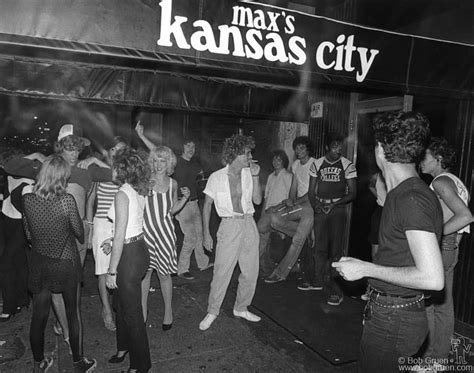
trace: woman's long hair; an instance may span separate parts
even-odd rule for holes
[[[117,153],[113,160],[113,168],[116,174],[115,179],[120,185],[127,183],[131,185],[139,194],[144,196],[148,195],[149,189],[150,170],[144,157],[135,150],[131,148],[125,148],[125,149]]]
[[[71,169],[69,163],[60,155],[55,153],[47,157],[42,166],[36,178],[36,182],[33,188],[33,192],[40,197],[47,199],[65,194],[68,181],[71,175]]]

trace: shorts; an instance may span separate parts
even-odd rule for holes
[[[113,222],[105,218],[94,218],[93,223],[93,230],[92,245],[95,262],[95,274],[98,275],[106,274],[108,270],[110,261],[111,254],[107,255],[102,251],[101,245],[104,241],[108,239],[113,238]]]

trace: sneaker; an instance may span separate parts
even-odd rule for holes
[[[323,288],[322,286],[314,285],[311,284],[307,282],[305,282],[297,286],[297,289],[304,291],[317,290],[322,290]]]
[[[73,362],[74,372],[77,373],[90,373],[94,371],[97,365],[97,361],[94,359],[90,360],[84,357],[81,360],[77,362]]]
[[[54,361],[53,357],[47,357],[49,358],[45,358],[40,362],[34,362],[34,364],[33,373],[41,373],[48,372],[49,370],[52,366],[54,362]]]
[[[211,268],[214,267],[214,263],[210,262],[207,266],[199,270],[202,271],[206,271],[206,270]]]
[[[276,274],[273,274],[263,280],[265,281],[263,282],[271,284],[281,282],[285,280],[285,278],[283,278]]]
[[[335,306],[339,306],[343,300],[343,296],[341,295],[334,294],[330,296],[327,301],[327,304]]]
[[[195,277],[188,271],[181,274],[178,274],[178,277],[185,278],[183,279],[189,280],[193,280]]]
[[[208,313],[199,325],[199,329],[203,331],[207,330],[215,320],[217,317],[218,316]]]
[[[258,322],[262,319],[260,317],[248,311],[239,311],[233,310],[233,315],[238,318],[242,318],[248,320],[246,321],[254,322]]]

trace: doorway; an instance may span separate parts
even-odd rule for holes
[[[368,240],[371,216],[376,206],[376,199],[369,189],[370,176],[379,171],[375,161],[374,150],[375,144],[372,126],[374,121],[380,114],[398,110],[408,111],[412,110],[413,97],[408,95],[396,97],[374,97],[353,93],[351,97],[350,124],[350,134],[348,154],[352,156],[352,160],[356,166],[358,175],[357,180],[357,197],[350,207],[351,223],[348,228],[348,236],[350,244],[348,255],[365,260],[371,260],[371,246]]]

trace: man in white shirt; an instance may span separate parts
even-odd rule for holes
[[[268,247],[271,230],[271,214],[277,212],[280,204],[288,198],[293,176],[287,169],[289,164],[289,158],[283,150],[277,150],[273,152],[272,163],[274,170],[268,177],[264,195],[264,204],[260,218],[257,224],[260,236],[260,243],[259,247],[260,259],[260,269],[261,275],[265,277],[269,275],[273,270],[274,265],[271,259]]]
[[[315,159],[309,155],[312,148],[312,144],[308,136],[300,136],[294,139],[293,146],[297,159],[292,166],[293,178],[288,199],[278,206],[277,212],[272,214],[271,221],[272,228],[289,236],[292,237],[292,243],[285,256],[270,276],[265,279],[265,283],[277,283],[285,280],[298,258],[305,242],[313,226],[314,214],[308,198],[309,178],[309,170]]]
[[[217,317],[237,261],[241,271],[233,313],[235,317],[239,317],[257,323],[261,318],[246,310],[253,298],[258,275],[259,251],[258,252],[259,236],[256,224],[253,217],[254,211],[253,203],[261,204],[261,191],[258,177],[260,168],[252,159],[251,150],[255,147],[254,140],[250,137],[239,135],[234,135],[225,140],[223,148],[223,160],[226,166],[210,175],[204,192],[206,196],[203,208],[203,246],[211,252],[213,248],[213,241],[210,234],[209,225],[212,203],[214,203],[218,214],[222,219],[217,234],[217,241],[213,277],[209,296],[207,314],[199,326],[200,330],[207,330]]]

